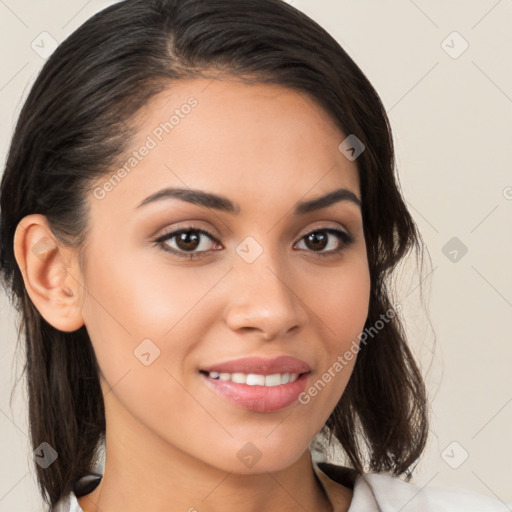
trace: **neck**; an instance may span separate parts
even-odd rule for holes
[[[116,459],[107,451],[106,462],[102,480],[94,491],[79,499],[80,506],[87,512],[110,512],[120,510],[127,512],[145,510],[156,512],[182,511],[197,512],[231,512],[243,510],[247,512],[266,511],[295,512],[299,509],[332,512],[333,508],[321,484],[315,476],[309,451],[303,454],[297,462],[285,470],[273,473],[242,475],[220,471],[210,467],[184,466],[173,461],[174,471],[162,471],[162,466],[153,463],[153,468],[161,470],[156,478],[150,478],[141,464],[137,464],[137,469],[130,468],[125,464],[116,464]]]
[[[80,506],[87,512],[138,512],[145,509],[154,512],[184,511],[193,512],[240,512],[255,512],[263,510],[267,512],[295,512],[299,510],[314,510],[320,512],[333,512],[333,508],[326,493],[313,468],[310,451],[307,447],[300,457],[286,468],[278,471],[263,471],[259,473],[243,474],[225,471],[193,456],[168,443],[141,423],[130,418],[110,415],[110,408],[106,415],[105,465],[102,478],[95,490],[79,499]],[[348,508],[352,492],[340,486],[346,493],[336,497],[336,512],[345,512]]]

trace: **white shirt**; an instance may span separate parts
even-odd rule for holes
[[[505,512],[512,509],[512,502],[505,502],[480,494],[460,489],[429,485],[422,487],[384,473],[366,473],[360,476],[353,469],[313,460],[313,467],[330,501],[333,505],[334,512],[339,512],[341,505],[340,501],[337,497],[343,485],[353,490],[352,500],[348,512]],[[56,512],[84,512],[78,502],[77,496],[89,493],[95,488],[94,482],[98,480],[99,476],[88,475],[78,481],[73,493],[60,500],[56,508]],[[86,492],[79,492],[88,487]]]
[[[314,469],[329,497],[335,512],[337,512],[335,496],[336,488],[341,484],[350,487],[353,480],[353,496],[348,512],[498,512],[505,512],[512,509],[512,502],[507,503],[481,494],[455,488],[429,485],[422,487],[384,473],[366,473],[359,476],[353,469],[320,462],[313,464]]]

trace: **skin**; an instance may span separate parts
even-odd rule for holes
[[[102,200],[88,195],[91,229],[86,246],[87,271],[81,274],[75,250],[58,244],[43,216],[35,214],[23,218],[15,235],[15,251],[30,297],[45,319],[59,330],[72,331],[85,324],[99,362],[107,421],[106,464],[102,482],[93,492],[78,501],[85,511],[239,511],[296,511],[299,503],[307,511],[347,511],[353,493],[340,485],[336,506],[332,505],[314,474],[308,445],[323,426],[344,391],[355,362],[355,357],[307,404],[296,403],[274,413],[251,412],[212,392],[197,371],[202,366],[252,355],[271,357],[290,354],[310,364],[309,388],[348,349],[363,329],[368,311],[370,280],[360,207],[349,201],[341,201],[323,209],[299,216],[291,212],[296,202],[316,198],[343,186],[361,198],[356,163],[349,160],[337,149],[346,136],[310,97],[275,85],[247,85],[233,79],[213,80],[180,81],[154,99],[138,114],[136,137],[130,141],[130,152],[139,149],[158,125],[192,96],[199,102]],[[171,198],[136,208],[148,195],[170,186],[199,189],[225,196],[241,206],[237,216]],[[192,224],[209,232],[215,241],[203,235],[194,251],[206,251],[207,255],[192,261],[170,254],[153,242],[161,233]],[[307,243],[306,234],[329,226],[351,233],[355,241],[346,247],[331,233],[327,248]],[[247,236],[251,236],[264,251],[249,264],[235,250]],[[161,351],[149,366],[142,364],[133,351],[147,338]],[[236,455],[250,441],[262,455],[255,465],[247,467]],[[175,238],[162,244],[184,251]],[[341,252],[330,259],[318,255],[341,248]],[[53,242],[41,250],[40,239]]]

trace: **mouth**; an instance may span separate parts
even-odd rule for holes
[[[251,373],[221,373],[216,371],[208,372],[202,370],[199,372],[211,379],[226,382],[233,382],[237,384],[245,384],[249,386],[262,386],[271,387],[295,382],[300,375],[304,375],[304,373],[299,374],[295,373],[279,373],[267,375]]]
[[[207,386],[216,393],[231,402],[236,406],[255,412],[275,412],[283,409],[293,404],[305,389],[311,369],[304,361],[288,356],[283,356],[273,359],[269,359],[253,357],[240,359],[217,364],[204,369],[200,369],[199,372]]]

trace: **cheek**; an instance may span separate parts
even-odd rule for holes
[[[339,273],[333,276],[328,285],[322,290],[317,290],[318,296],[318,304],[322,305],[322,317],[329,328],[329,351],[344,351],[346,346],[351,344],[353,340],[358,340],[358,336],[363,329],[368,315],[370,292],[370,276],[366,256],[355,252],[344,268],[340,268]]]
[[[155,258],[142,257],[135,265],[129,258],[119,259],[109,257],[115,252],[109,250],[101,264],[92,269],[87,282],[90,294],[84,309],[84,317],[105,385],[105,404],[113,416],[125,417],[126,410],[141,423],[158,430],[171,424],[176,425],[186,420],[186,432],[207,425],[220,437],[225,432],[211,418],[203,407],[184,389],[194,385],[196,375],[192,356],[214,322],[218,320],[217,308],[218,302],[212,299],[213,289],[225,273],[227,269],[211,266],[208,271],[180,266],[173,267],[159,263],[162,273],[155,271]]]
[[[365,257],[354,257],[344,268],[340,268],[340,272],[325,288],[322,293],[317,289],[315,303],[320,312],[319,325],[323,325],[323,341],[324,355],[320,366],[312,377],[309,385],[300,401],[304,406],[308,404],[315,409],[314,416],[320,418],[319,428],[323,425],[341,397],[352,373],[359,350],[359,337],[364,328],[368,313],[370,290],[370,279],[367,261]]]
[[[83,312],[88,331],[95,344],[99,359],[104,352],[117,352],[120,358],[130,363],[134,356],[133,352],[143,340],[149,339],[160,349],[175,355],[179,347],[190,346],[181,336],[185,335],[194,340],[194,331],[200,327],[199,319],[208,314],[208,301],[203,301],[208,294],[226,271],[218,267],[202,273],[199,267],[194,268],[176,265],[174,268],[165,264],[165,258],[155,257],[153,249],[145,251],[141,258],[113,257],[116,253],[112,248],[105,250],[101,265],[93,267],[87,277],[87,287],[88,291]],[[174,339],[180,339],[180,344],[169,342]]]
[[[196,349],[197,345],[204,336],[205,318],[211,319],[211,307],[205,297],[219,277],[209,274],[194,278],[194,271],[177,267],[175,271],[167,269],[166,279],[153,271],[155,265],[132,265],[132,261],[110,261],[106,259],[89,274],[87,282],[89,293],[83,312],[87,330],[92,341],[105,386],[105,405],[116,415],[123,416],[119,403],[143,424],[154,422],[163,425],[174,423],[187,411],[187,428],[198,428],[208,420],[207,414],[189,394],[184,392],[183,385],[186,381],[188,355]]]

